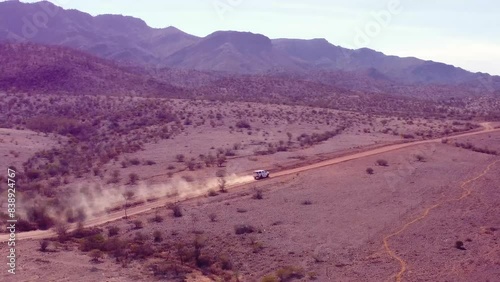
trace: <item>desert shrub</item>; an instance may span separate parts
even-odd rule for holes
[[[103,235],[101,234],[97,234],[89,237],[83,238],[80,244],[80,250],[84,252],[88,252],[95,249],[102,250],[106,241]]]
[[[248,212],[248,210],[243,208],[237,208],[237,212],[240,213],[244,213]]]
[[[240,129],[251,129],[251,126],[249,122],[244,120],[241,120],[236,123],[236,127]]]
[[[109,184],[116,184],[120,182],[121,181],[120,176],[120,172],[118,170],[114,170],[112,173],[111,177],[108,181]]]
[[[77,227],[74,231],[71,232],[71,236],[74,238],[85,238],[90,237],[101,234],[102,232],[103,231],[99,228],[84,228],[83,223],[79,223],[78,222]]]
[[[46,252],[48,247],[50,243],[48,240],[41,240],[39,243],[40,246],[39,251],[44,252]]]
[[[253,226],[246,224],[239,224],[234,227],[235,231],[235,234],[239,235],[246,234],[250,234],[255,232],[256,230]]]
[[[21,219],[18,220],[16,226],[16,230],[20,232],[27,232],[32,231],[37,229],[36,226],[36,224],[32,223],[27,220],[21,218]]]
[[[219,257],[219,261],[220,263],[221,269],[226,270],[232,270],[234,267],[233,263],[227,255],[222,255]]]
[[[206,238],[202,236],[198,235],[194,239],[193,243],[194,251],[194,256],[196,264],[199,267],[204,267],[210,264],[209,260],[205,257],[202,256],[202,251],[203,249],[206,245]]]
[[[426,161],[425,160],[425,157],[422,155],[416,155],[415,157],[417,161],[422,162]]]
[[[312,205],[312,201],[308,200],[304,200],[302,203],[302,205]]]
[[[217,214],[213,213],[210,213],[208,216],[211,222],[216,222],[217,220]]]
[[[383,159],[380,159],[376,161],[377,165],[387,167],[389,165],[388,161]]]
[[[187,167],[190,171],[194,171],[196,167],[196,162],[195,162],[192,160],[191,160],[186,164],[187,166]]]
[[[401,136],[405,139],[415,139],[415,136],[412,134],[404,134]]]
[[[135,220],[133,221],[134,227],[134,229],[142,229],[143,227],[143,222],[140,220]]]
[[[276,275],[279,279],[279,281],[289,281],[293,279],[302,279],[305,275],[305,273],[303,269],[299,267],[288,266],[280,269],[276,271]]]
[[[161,231],[157,230],[153,232],[153,234],[154,242],[158,243],[162,241],[163,241],[163,237]]]
[[[217,158],[217,163],[218,167],[222,167],[226,161],[227,160],[226,157],[227,156],[221,155],[220,154]]]
[[[254,193],[252,197],[252,199],[261,200],[264,198],[263,193],[264,192],[260,189],[254,189]]]
[[[141,162],[138,158],[134,158],[134,159],[129,160],[129,163],[132,165],[137,166],[141,164]]]
[[[261,282],[280,282],[280,280],[274,275],[268,275],[264,276],[261,280]]]
[[[134,236],[133,241],[136,243],[141,244],[145,243],[148,239],[148,236],[145,234],[141,232],[136,232]]]
[[[367,174],[371,174],[370,175],[374,174],[374,169],[372,168],[367,168],[366,170]]]
[[[28,208],[27,212],[28,220],[36,224],[37,228],[41,230],[46,230],[50,228],[55,225],[54,221],[48,214],[45,207],[41,206],[36,206]]]
[[[40,171],[36,170],[29,170],[31,171],[27,171],[25,174],[28,180],[33,181],[34,181],[41,178],[42,177],[42,173]]]
[[[69,225],[65,222],[60,222],[56,224],[55,229],[56,233],[58,236],[58,240],[61,242],[63,242],[67,240],[69,236],[68,235]]]
[[[228,192],[226,188],[226,183],[228,182],[224,179],[226,178],[221,177],[219,178],[218,179],[218,183],[219,191],[222,193],[226,193]]]
[[[185,161],[185,156],[183,154],[180,154],[176,155],[176,158],[177,162],[181,163]]]
[[[208,196],[210,197],[214,197],[218,196],[218,194],[215,190],[211,189],[208,191]]]
[[[95,249],[91,251],[90,254],[89,254],[92,259],[92,262],[97,263],[98,263],[101,258],[103,257],[103,253],[102,251],[98,249]]]
[[[139,179],[139,175],[136,173],[130,173],[129,176],[129,184],[134,185],[136,185]]]
[[[183,212],[181,206],[178,204],[172,204],[170,207],[171,211],[172,209],[173,215],[173,216],[178,218],[183,216]]]
[[[163,222],[163,217],[161,216],[156,212],[154,217],[151,220],[154,222],[159,223]]]
[[[455,244],[455,248],[462,250],[465,250],[464,243],[461,241],[456,241]]]
[[[152,160],[146,160],[144,163],[145,165],[150,166],[156,165],[156,162]]]
[[[118,235],[119,233],[120,228],[116,226],[111,226],[108,230],[108,236],[111,237]]]
[[[307,275],[310,280],[316,280],[318,278],[318,274],[315,272],[308,272]]]

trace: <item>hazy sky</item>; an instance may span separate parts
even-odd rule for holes
[[[74,8],[94,15],[101,14],[123,14],[141,18],[153,27],[161,27],[174,26],[188,33],[200,36],[204,36],[218,30],[228,30],[249,31],[266,35],[272,38],[325,38],[333,44],[351,48],[368,47],[391,55],[412,56],[448,63],[473,71],[480,71],[500,75],[500,1],[486,0],[342,0],[284,0],[280,1],[270,0],[128,0],[53,0],[52,2],[65,8]]]

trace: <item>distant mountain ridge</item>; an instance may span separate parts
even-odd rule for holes
[[[313,80],[332,85],[342,85],[363,91],[382,92],[389,92],[399,88],[394,86],[425,86],[440,85],[466,88],[473,92],[491,94],[500,92],[500,77],[481,73],[472,73],[450,65],[411,58],[403,58],[391,56],[366,48],[352,50],[331,44],[325,39],[302,40],[296,39],[271,39],[263,35],[247,32],[219,31],[202,38],[191,35],[172,27],[157,29],[149,27],[143,20],[127,16],[115,15],[100,15],[95,17],[76,10],[65,10],[48,2],[40,2],[31,4],[14,1],[0,2],[0,42],[11,41],[26,41],[32,43],[63,46],[81,50],[100,57],[124,63],[158,69],[171,68],[182,70],[215,71],[229,74],[296,75],[304,79]]]

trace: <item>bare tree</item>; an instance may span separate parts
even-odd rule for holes
[[[131,191],[128,191],[124,193],[123,196],[125,199],[125,203],[124,207],[125,213],[125,219],[128,219],[127,213],[128,203],[135,195],[135,193]]]

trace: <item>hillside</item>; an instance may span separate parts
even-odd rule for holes
[[[0,2],[0,41],[12,41],[64,46],[81,50],[105,59],[157,69],[172,68],[184,71],[194,70],[208,72],[216,71],[228,74],[280,74],[293,75],[343,88],[348,87],[356,90],[383,93],[402,94],[418,96],[427,90],[412,91],[411,87],[431,86],[446,89],[441,92],[445,96],[492,95],[500,93],[500,77],[479,73],[474,73],[446,64],[414,58],[403,58],[391,56],[366,48],[353,50],[334,45],[323,39],[304,40],[294,39],[271,39],[263,35],[246,32],[224,31],[217,31],[203,38],[190,35],[174,27],[159,29],[149,27],[143,20],[127,16],[115,15],[100,15],[95,17],[76,10],[65,10],[48,2],[41,2],[30,4],[14,1]],[[48,20],[44,25],[36,25],[31,21],[36,13],[46,13]],[[448,89],[447,86],[458,87]]]
[[[112,62],[77,51],[63,47],[37,45],[31,44],[0,44],[0,90],[15,92],[54,93],[77,95],[93,94],[108,95],[168,96],[178,96],[184,92],[179,88],[173,86],[166,82],[161,82],[143,73],[117,66]]]
[[[101,15],[94,17],[88,14],[75,10],[65,10],[46,1],[31,4],[14,1],[0,2],[0,41],[24,41],[52,45],[60,45],[86,51],[104,58],[140,64],[154,64],[158,57],[167,56],[189,45],[198,38],[189,35],[173,27],[158,29],[151,28],[142,20],[135,18],[116,15]],[[30,21],[37,12],[46,15],[48,19],[45,25],[36,25],[34,20]]]

